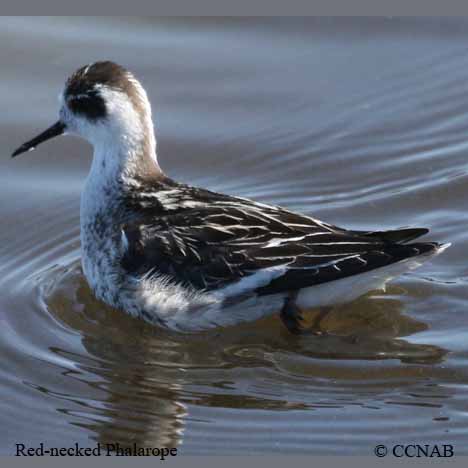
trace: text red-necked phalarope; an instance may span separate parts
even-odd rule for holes
[[[301,331],[301,308],[329,306],[350,301],[370,290],[379,288],[395,276],[417,267],[450,245],[431,242],[407,243],[429,231],[421,228],[376,232],[346,230],[285,209],[178,183],[166,176],[158,165],[150,104],[144,89],[132,74],[117,64],[108,61],[94,63],[78,69],[67,81],[62,95],[59,121],[43,133],[18,148],[13,156],[32,149],[40,143],[65,132],[80,135],[94,146],[93,162],[81,196],[81,242],[83,271],[96,296],[108,304],[147,321],[177,330],[192,331],[250,321],[280,311],[284,324],[293,332]]]

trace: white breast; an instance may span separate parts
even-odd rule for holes
[[[80,233],[82,256],[82,267],[87,280],[97,297],[112,305],[115,305],[116,293],[116,282],[121,274],[119,264],[122,249],[121,239],[118,235],[119,231],[119,222],[117,196],[111,185],[103,178],[100,169],[95,167],[95,160],[81,195],[80,220]]]

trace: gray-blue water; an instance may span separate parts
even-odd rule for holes
[[[372,454],[376,443],[453,443],[456,454],[467,454],[468,398],[467,182],[468,136],[468,20],[445,19],[313,19],[207,20],[72,18],[1,18],[0,23],[1,102],[0,131],[0,454],[14,453],[14,443],[94,446],[96,441],[147,446],[178,446],[180,453],[283,453]],[[12,161],[10,151],[57,120],[57,96],[66,77],[77,67],[97,59],[112,59],[130,68],[144,84],[153,103],[160,164],[171,177],[198,185],[288,207],[349,228],[387,229],[410,225],[430,227],[429,239],[453,243],[453,247],[423,267],[394,281],[385,292],[376,292],[333,311],[324,324],[329,337],[298,337],[287,334],[277,317],[212,333],[189,337],[155,329],[95,301],[79,268],[79,194],[91,160],[91,146],[72,137],[58,139]]]

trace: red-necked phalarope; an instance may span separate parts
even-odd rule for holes
[[[64,132],[79,135],[94,146],[93,162],[81,196],[81,242],[83,271],[96,296],[108,304],[151,323],[182,331],[193,331],[250,321],[280,311],[284,324],[293,332],[302,332],[300,308],[329,306],[350,301],[370,290],[379,288],[395,276],[417,267],[450,245],[431,242],[407,243],[429,231],[421,228],[376,232],[347,230],[289,210],[182,184],[172,180],[163,173],[158,164],[150,104],[144,89],[131,73],[117,64],[108,61],[92,63],[77,70],[67,81],[61,99],[59,121],[43,133],[18,148],[13,156],[32,149],[39,144]]]

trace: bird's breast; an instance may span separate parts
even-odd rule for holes
[[[114,198],[88,190],[86,186],[81,198],[80,219],[80,234],[82,263],[83,271],[90,286],[98,298],[114,306],[118,297],[119,279],[121,275],[120,230],[119,215],[120,211]]]

